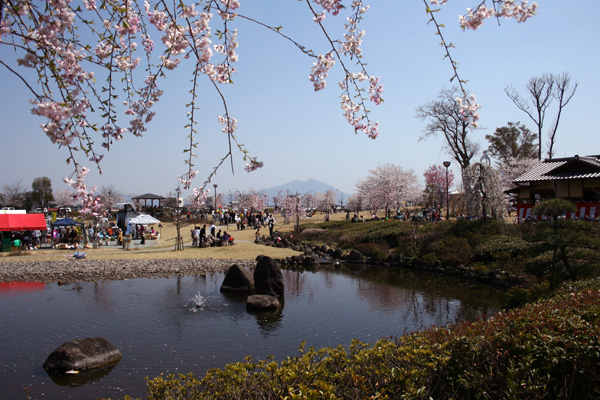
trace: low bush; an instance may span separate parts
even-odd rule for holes
[[[365,256],[371,258],[371,261],[377,262],[386,260],[389,254],[389,248],[387,244],[365,243],[361,243],[356,246],[355,249]]]
[[[304,229],[301,233],[300,240],[315,240],[319,241],[324,240],[327,236],[327,230],[322,228],[311,228],[307,229]]]
[[[503,261],[512,258],[525,255],[527,251],[530,247],[529,243],[518,236],[494,236],[484,239],[475,249],[475,255],[479,261]]]
[[[474,253],[468,241],[464,238],[450,236],[442,240],[437,241],[431,244],[427,249],[428,252],[432,252],[436,254],[437,258],[441,261],[443,265],[454,266],[461,264],[463,265],[467,265],[471,262]]]

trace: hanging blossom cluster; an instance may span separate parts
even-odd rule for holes
[[[374,139],[379,135],[379,123],[370,120],[366,102],[370,101],[376,105],[382,104],[383,86],[380,82],[380,78],[369,75],[362,60],[362,41],[365,34],[364,30],[359,29],[359,25],[369,7],[359,0],[351,2],[351,12],[344,25],[345,31],[343,41],[331,41],[332,50],[325,54],[317,56],[317,61],[313,64],[309,78],[316,92],[326,87],[326,79],[331,69],[335,64],[337,59],[345,73],[345,78],[337,84],[342,91],[340,96],[342,112],[347,121],[354,129],[356,133],[361,132]],[[342,8],[341,1],[314,1],[314,3],[321,6],[323,10],[320,14],[313,9],[314,21],[323,27],[321,23],[326,13],[338,14]],[[359,67],[359,72],[351,72],[345,63],[346,59],[352,61]],[[368,92],[368,98],[363,94]]]
[[[476,30],[482,25],[485,19],[495,17],[513,18],[520,22],[524,22],[529,18],[535,15],[538,6],[537,3],[532,3],[530,6],[528,1],[502,0],[492,0],[493,6],[488,8],[484,1],[474,9],[466,8],[467,14],[459,16],[459,20],[460,26],[464,29],[469,29]],[[446,4],[448,0],[430,0],[430,4],[435,5],[442,5]]]
[[[313,0],[314,3],[322,7],[324,11],[325,12],[329,13],[334,16],[339,14],[340,12],[344,7],[342,3],[342,0]],[[304,0],[300,0],[298,1],[302,1]]]
[[[67,185],[72,186],[75,190],[75,194],[73,194],[72,199],[81,202],[82,208],[82,213],[92,216],[98,216],[103,207],[100,197],[95,196],[96,187],[95,186],[90,189],[87,188],[84,179],[89,172],[89,168],[79,166],[75,168],[78,170],[69,177],[65,177],[63,180]],[[74,175],[77,179],[72,179]]]
[[[197,205],[203,205],[208,197],[208,195],[210,191],[211,190],[207,189],[194,188],[193,191],[194,204]]]
[[[331,69],[335,64],[335,60],[332,55],[332,52],[326,53],[328,54],[318,56],[317,62],[315,62],[311,68],[311,74],[309,75],[309,79],[313,84],[315,91],[320,91],[326,87],[326,79]]]
[[[459,16],[460,25],[465,29],[470,29],[475,30],[479,28],[487,18],[495,17],[514,18],[519,22],[523,22],[535,15],[537,8],[537,3],[533,3],[529,6],[527,1],[516,2],[513,0],[505,0],[496,8],[489,8],[484,4],[482,4],[474,10],[467,8],[467,14],[465,15]]]
[[[482,106],[476,102],[476,97],[473,93],[472,95],[461,97],[457,97],[456,102],[459,107],[459,112],[463,119],[475,128],[477,128],[480,117],[479,113],[476,111]]]

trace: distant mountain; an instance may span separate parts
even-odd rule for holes
[[[277,196],[279,192],[288,190],[290,194],[297,193],[302,195],[308,192],[323,193],[327,192],[329,189],[333,189],[336,193],[336,202],[341,195],[345,204],[350,195],[338,190],[332,186],[314,179],[310,179],[305,181],[296,180],[274,187],[263,189],[256,192],[266,192],[270,202],[273,197]]]

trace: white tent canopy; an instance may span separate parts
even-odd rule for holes
[[[162,222],[147,214],[141,214],[136,217],[129,220],[127,224],[134,225],[132,224],[139,225],[144,225],[159,224]]]

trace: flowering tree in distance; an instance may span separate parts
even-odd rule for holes
[[[358,193],[353,193],[350,197],[347,202],[347,208],[355,212],[358,212],[362,210],[363,200],[362,196]]]
[[[540,162],[535,158],[521,158],[513,157],[506,160],[506,161],[500,164],[498,169],[500,181],[504,190],[510,189],[514,187],[513,181],[521,175],[531,170],[536,165]]]
[[[418,184],[416,176],[413,170],[405,170],[401,167],[390,163],[387,163],[369,171],[368,177],[358,181],[356,185],[359,195],[364,198],[374,214],[381,208],[385,209],[387,217],[391,208],[399,208],[402,203],[413,202],[419,198],[421,191]]]
[[[252,211],[258,211],[266,209],[265,201],[265,197],[263,193],[257,193],[253,191],[245,196],[244,207]]]
[[[313,208],[317,200],[316,193],[312,191],[305,193],[302,197],[302,201],[305,207],[311,209]]]
[[[277,203],[284,219],[284,223],[287,224],[292,220],[299,220],[299,218],[303,216],[304,210],[302,206],[301,200],[301,196],[296,193],[291,193],[287,190],[279,190],[277,198]]]
[[[319,209],[320,209],[324,212],[328,213],[335,208],[335,202],[336,194],[333,189],[329,189],[324,193],[318,193],[316,196],[316,201]]]
[[[192,64],[191,83],[185,129],[187,135],[186,170],[179,178],[184,189],[190,188],[194,177],[199,173],[193,166],[196,155],[199,118],[198,109],[202,94],[197,87],[202,79],[208,81],[222,107],[222,114],[217,116],[230,142],[221,159],[195,193],[199,199],[206,199],[205,189],[219,167],[232,158],[234,149],[238,149],[246,163],[247,172],[264,165],[237,140],[237,122],[221,88],[232,83],[236,70],[238,42],[236,23],[241,20],[251,21],[288,41],[314,61],[308,78],[316,91],[324,89],[329,72],[337,64],[344,73],[338,84],[343,115],[354,130],[375,139],[379,133],[377,122],[371,119],[367,104],[381,104],[383,87],[378,77],[367,71],[361,48],[364,31],[359,27],[369,7],[361,0],[303,0],[329,49],[325,54],[316,54],[286,34],[281,26],[271,26],[244,15],[240,0],[199,0],[195,3],[179,0],[172,1],[110,0],[99,2],[92,0],[0,0],[0,44],[13,50],[15,59],[0,59],[0,64],[25,86],[31,94],[32,113],[43,118],[42,131],[54,143],[69,150],[68,162],[74,170],[64,181],[75,189],[86,205],[97,199],[83,181],[89,170],[82,158],[100,167],[104,154],[126,135],[142,136],[155,115],[154,107],[163,94],[164,79],[185,62]],[[477,29],[487,17],[508,17],[523,21],[535,12],[535,7],[509,0],[491,0],[493,6],[489,9],[484,2],[460,18],[464,29]],[[441,40],[463,94],[457,99],[466,120],[474,120],[477,107],[462,86],[464,82],[458,76],[455,63],[450,56],[450,45]],[[323,24],[326,17],[341,17],[346,31],[339,39],[330,35]],[[437,22],[432,5],[443,5],[447,0],[422,0],[440,37],[442,25]]]
[[[505,208],[505,198],[499,178],[495,169],[483,163],[474,163],[463,171],[464,208],[467,215],[485,219],[490,215],[494,218],[503,220]]]
[[[55,203],[60,206],[71,206],[75,204],[75,200],[76,192],[72,188],[64,187],[61,189],[59,189],[53,193]]]
[[[97,193],[98,197],[100,198],[102,205],[102,211],[110,212],[110,210],[113,205],[124,201],[124,198],[121,192],[117,190],[114,186],[110,185],[108,186],[102,186]]]
[[[446,180],[446,168],[441,165],[432,165],[423,174],[425,179],[426,191],[431,197],[431,202],[436,202],[443,205],[446,201],[446,194],[454,182],[454,175],[452,171],[448,169],[448,175]]]

